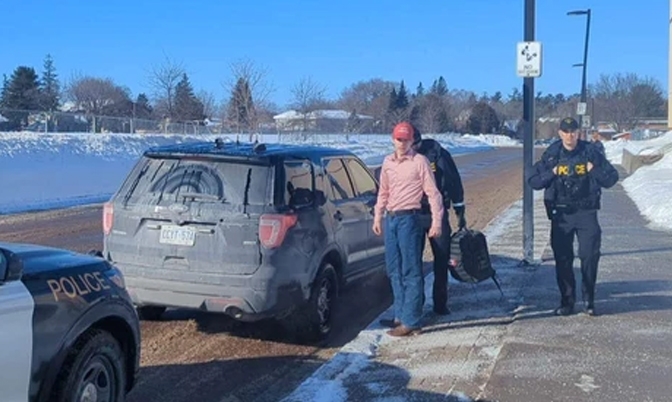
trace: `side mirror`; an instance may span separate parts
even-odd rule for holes
[[[21,278],[23,271],[23,264],[21,260],[15,255],[5,250],[0,250],[0,284],[11,281],[17,280]]]

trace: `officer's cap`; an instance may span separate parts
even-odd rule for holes
[[[559,129],[564,132],[567,133],[575,132],[579,127],[578,123],[574,118],[570,117],[566,117],[561,121]]]

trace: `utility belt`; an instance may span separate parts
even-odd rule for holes
[[[552,219],[559,214],[572,214],[582,210],[590,210],[599,208],[598,202],[594,199],[590,198],[586,198],[576,201],[556,201],[544,200],[544,202],[548,219]]]

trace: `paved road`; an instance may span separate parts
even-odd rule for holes
[[[143,342],[141,380],[136,389],[130,396],[130,401],[182,401],[191,398],[201,401],[219,401],[227,394],[230,401],[274,401],[293,390],[301,381],[352,339],[376,317],[389,306],[391,299],[387,278],[377,276],[349,289],[343,298],[344,304],[336,318],[339,329],[329,344],[321,347],[296,345],[284,337],[279,328],[271,323],[241,324],[221,316],[189,311],[170,311],[161,322],[142,322]],[[464,177],[468,220],[471,227],[480,229],[521,195],[522,181],[522,148],[507,148],[486,152],[460,156],[455,159]],[[89,206],[70,209],[0,217],[0,240],[31,242],[82,251],[101,248],[101,206]]]

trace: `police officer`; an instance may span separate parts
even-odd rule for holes
[[[445,210],[449,210],[451,203],[458,219],[458,225],[460,229],[466,227],[465,210],[463,195],[463,187],[460,175],[451,154],[436,141],[432,139],[423,139],[419,130],[415,126],[413,147],[417,152],[426,156],[434,173],[437,187],[442,196]],[[433,265],[434,274],[433,293],[433,309],[436,314],[445,315],[450,313],[447,305],[448,267],[450,255],[451,230],[448,213],[444,213],[442,221],[442,229],[441,236],[429,239],[434,258]],[[425,232],[429,231],[429,220],[430,208],[425,196],[422,201],[422,207]],[[423,240],[423,249],[425,244]]]
[[[534,190],[544,189],[544,200],[548,217],[551,221],[551,244],[555,259],[556,277],[561,297],[560,305],[554,312],[558,315],[568,315],[573,313],[576,300],[575,279],[573,268],[574,254],[574,235],[578,237],[578,252],[581,263],[582,281],[582,293],[586,314],[595,315],[594,306],[595,287],[601,246],[601,229],[598,219],[598,211],[601,206],[601,188],[609,188],[615,185],[619,178],[618,172],[594,144],[578,138],[578,124],[574,118],[566,118],[561,121],[559,129],[560,140],[550,145],[535,165],[527,181]]]

